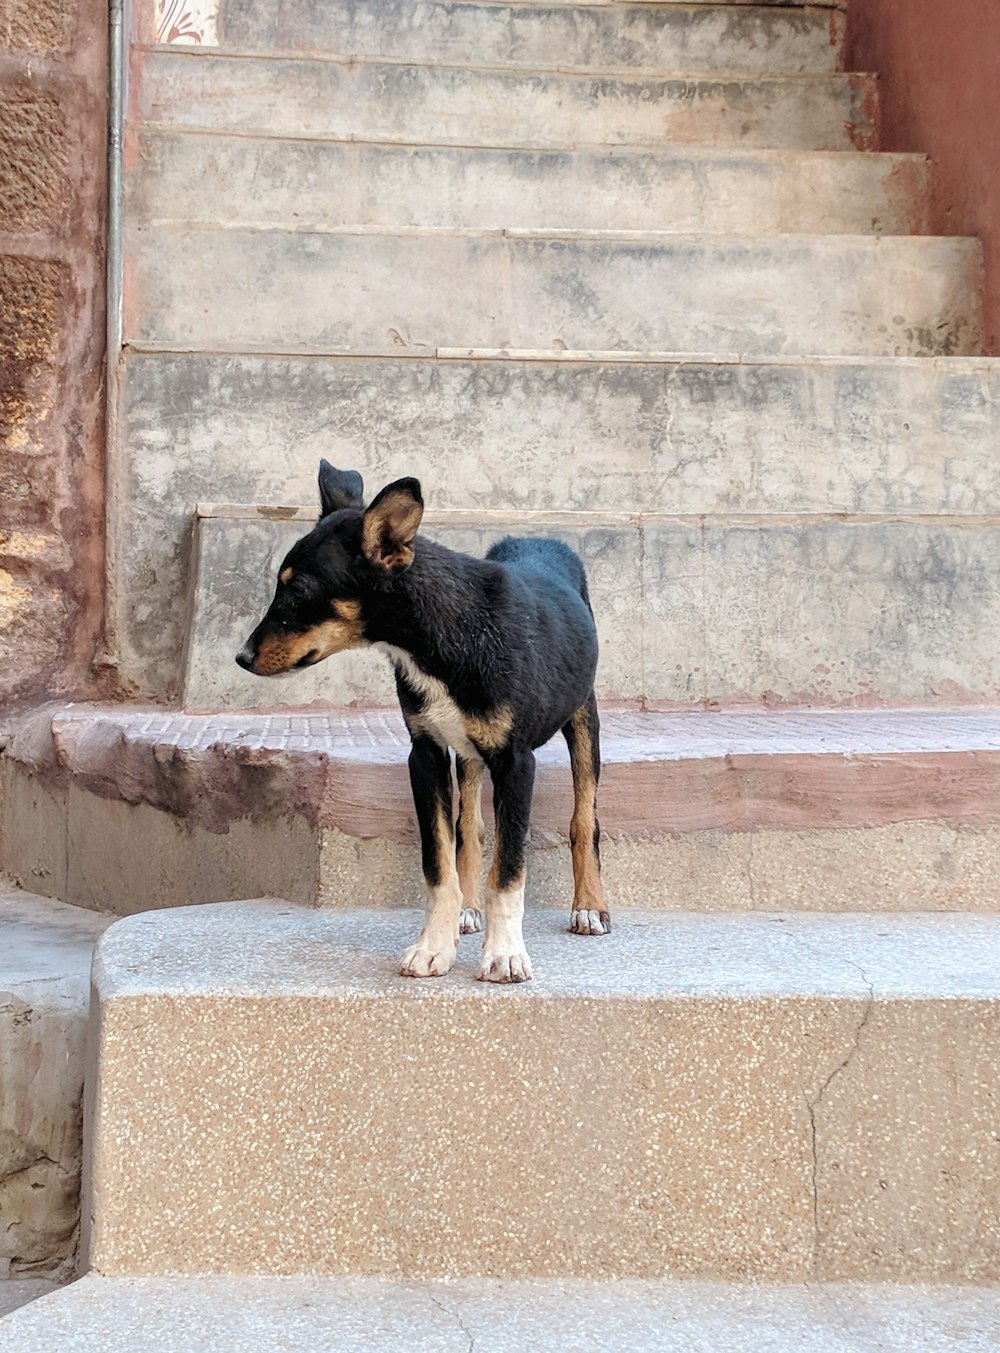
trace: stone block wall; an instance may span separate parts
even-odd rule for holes
[[[104,390],[108,25],[107,0],[0,0],[0,708],[50,695],[80,692],[88,679],[103,616]]]

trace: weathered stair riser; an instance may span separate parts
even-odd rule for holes
[[[324,139],[359,139],[399,143],[542,147],[688,144],[842,151],[879,149],[876,82],[867,75],[789,76],[703,76],[524,74],[473,67],[299,60],[295,62],[236,58],[193,50],[185,57],[155,49],[146,58],[138,97],[143,120],[180,127]]]
[[[701,704],[793,703],[854,704],[928,702],[946,692],[961,702],[995,701],[999,694],[993,656],[1000,644],[1000,532],[995,524],[930,518],[868,519],[683,518],[656,514],[443,514],[428,521],[428,533],[456,550],[480,556],[503,534],[557,536],[576,548],[586,563],[601,643],[598,697],[655,708]],[[227,668],[271,598],[282,560],[294,542],[312,526],[316,512],[301,508],[298,520],[275,520],[252,509],[205,508],[195,537],[196,569],[184,699],[189,708],[248,707],[292,703],[391,705],[395,697],[390,667],[380,653],[338,654],[314,670],[277,683]]]
[[[736,352],[749,356],[822,351],[832,354],[924,356],[974,354],[981,344],[981,250],[978,242],[924,238],[829,236],[774,236],[761,239],[665,235],[629,238],[529,232],[317,232],[215,230],[162,226],[135,232],[130,240],[133,270],[125,310],[126,333],[138,341],[212,349],[229,344],[274,350],[293,345],[368,350],[393,344],[425,350],[437,346]],[[251,275],[259,279],[251,293],[234,292],[227,278]]]
[[[649,361],[596,354],[587,360],[512,360],[499,354],[446,359],[281,357],[131,353],[126,363],[117,568],[122,606],[118,622],[128,680],[161,698],[184,690],[181,658],[188,634],[192,504],[199,500],[313,502],[318,457],[360,467],[373,488],[405,471],[421,477],[430,509],[652,511],[683,516],[765,514],[803,520],[733,525],[727,539],[753,545],[762,561],[773,560],[749,595],[765,595],[794,541],[841,540],[896,542],[883,561],[908,560],[904,575],[881,583],[886,597],[921,614],[963,559],[984,559],[980,585],[988,607],[992,519],[1000,510],[994,463],[999,430],[996,365],[982,359],[936,363],[851,360],[803,362]],[[272,542],[241,581],[227,581],[225,626],[190,648],[205,677],[190,698],[261,701],[329,699],[343,684],[343,661],[285,683],[250,681],[227,659],[273,584]],[[869,652],[854,677],[829,685],[810,644],[799,650],[800,667],[782,688],[762,665],[739,689],[730,674],[717,686],[706,680],[700,648],[686,658],[664,612],[662,648],[668,655],[671,699],[694,700],[773,691],[783,699],[849,699],[892,654]],[[974,619],[970,652],[985,654],[974,681],[955,670],[940,698],[992,697],[987,644],[992,622]],[[961,658],[948,617],[941,615],[925,676],[932,682],[940,658]],[[900,685],[904,666],[888,685],[865,687],[873,698],[937,699],[931,686]],[[633,667],[605,689],[636,693],[640,671]],[[209,586],[195,592],[198,615],[211,614],[218,599]],[[844,515],[917,519],[844,524],[834,519]],[[726,523],[708,518],[706,539],[723,540]],[[826,609],[817,630],[839,644]],[[854,643],[863,643],[868,620],[857,611]],[[745,643],[731,658],[747,673]],[[670,530],[678,541],[694,528],[676,523]],[[782,623],[799,624],[796,606],[789,605]],[[864,596],[861,559],[854,594]],[[942,516],[966,519],[954,528]],[[211,574],[215,588],[228,574]]]
[[[612,5],[440,3],[436,0],[398,0],[390,6],[375,0],[343,7],[303,0],[277,8],[267,0],[251,3],[222,4],[216,29],[219,41],[229,49],[273,55],[312,53],[437,63],[458,62],[529,69],[629,68],[673,70],[729,70],[818,74],[835,70],[840,63],[845,25],[843,14],[822,8],[788,10],[764,6],[616,4]],[[140,40],[152,43],[157,35],[148,8],[138,15]]]
[[[925,234],[928,227],[928,164],[922,156],[666,148],[656,151],[513,150],[307,141],[148,129],[137,140],[145,174],[131,181],[128,213],[139,222],[240,226],[312,226],[321,229],[362,225],[390,229],[399,222],[434,228],[493,230],[516,219],[525,228],[613,230],[625,224],[632,230],[719,233]]]

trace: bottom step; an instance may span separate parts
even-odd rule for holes
[[[420,925],[415,913],[326,911],[255,901],[149,912],[113,924],[97,946],[93,973],[97,1015],[89,1160],[89,1265],[107,1276],[208,1273],[426,1278],[699,1278],[712,1281],[1000,1281],[1000,1146],[996,1123],[996,1071],[1000,1058],[1000,917],[981,915],[746,915],[619,912],[613,933],[597,939],[568,934],[566,913],[532,910],[525,925],[535,979],[511,989],[477,982],[479,936],[465,936],[450,975],[421,981],[399,977],[399,956]]]
[[[399,1283],[368,1279],[157,1278],[113,1280],[90,1276],[0,1322],[0,1344],[21,1353],[142,1353],[244,1353],[251,1349],[301,1353],[474,1353],[586,1353],[628,1349],[638,1353],[894,1353],[986,1353],[1000,1347],[1000,1300],[996,1289],[831,1284],[793,1287],[733,1286],[694,1282],[529,1282]]]

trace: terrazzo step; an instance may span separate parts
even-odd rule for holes
[[[598,699],[655,708],[748,704],[993,703],[1000,697],[1000,524],[993,518],[711,515],[686,518],[663,513],[435,511],[432,500],[422,528],[430,539],[480,558],[505,535],[556,537],[577,551],[585,564],[601,648],[596,684]],[[317,508],[202,504],[196,514],[183,693],[187,709],[274,707],[288,704],[393,705],[396,696],[391,668],[379,650],[360,648],[279,683],[245,672],[232,660],[272,599],[277,576],[286,553],[315,523]]]
[[[217,223],[232,226],[414,226],[493,229],[504,226],[612,230],[626,222],[632,230],[775,233],[922,234],[928,230],[928,164],[923,156],[771,151],[584,152],[561,150],[495,150],[302,141],[144,129],[137,137],[144,173],[132,177],[126,211],[137,222]]]
[[[843,48],[845,21],[841,14],[817,7],[790,10],[758,5],[734,9],[728,4],[631,4],[571,6],[563,3],[470,3],[457,0],[363,0],[348,7],[300,0],[277,7],[268,0],[227,0],[219,6],[215,43],[228,49],[268,53],[332,53],[342,56],[432,61],[454,61],[528,68],[585,69],[589,68],[734,69],[763,72],[820,73],[836,70]],[[151,43],[159,37],[152,5],[145,5],[138,37]]]
[[[0,878],[0,927],[4,940],[0,957],[0,1312],[51,1288],[51,1280],[72,1273],[78,1239],[82,1136],[81,1115],[91,956],[95,942],[109,922],[105,916],[44,897],[21,892]]]
[[[503,991],[475,980],[477,937],[464,938],[455,969],[443,980],[401,979],[398,956],[417,930],[418,914],[319,911],[254,901],[149,913],[118,922],[99,941],[93,968],[96,1027],[89,1087],[86,1261],[105,1276],[218,1273],[372,1275],[395,1277],[698,1277],[774,1281],[996,1281],[1000,1266],[995,1204],[1000,1164],[992,1103],[1000,1037],[1000,916],[629,915],[599,942],[566,933],[567,914],[532,911],[525,929],[535,980]]]
[[[878,150],[878,98],[876,78],[867,74],[797,75],[595,72],[584,75],[541,71],[530,73],[476,66],[350,60],[272,59],[226,54],[207,47],[174,47],[149,50],[137,89],[134,120],[196,129],[321,139],[534,147],[588,145],[691,144],[821,150]]]
[[[225,229],[179,225],[140,226],[133,221],[126,234],[131,266],[125,289],[125,340],[195,348],[317,346],[366,350],[396,345],[427,351],[441,346],[737,352],[746,357],[787,354],[932,356],[974,354],[981,345],[982,252],[979,240],[940,237],[784,236],[733,237],[625,232],[366,230]]]
[[[655,906],[673,910],[1000,911],[1000,716],[994,711],[808,711],[646,714],[602,711],[603,770],[599,803],[605,884],[614,909]],[[4,759],[3,867],[23,885],[117,913],[270,894],[333,907],[422,905],[424,892],[406,761],[409,745],[398,711],[185,715],[161,710],[80,706],[44,711],[17,727]],[[572,892],[568,844],[571,792],[567,752],[558,739],[538,753],[529,874],[530,904],[566,908]]]
[[[995,1342],[1000,1312],[996,1288],[836,1284],[773,1287],[688,1281],[552,1282],[477,1280],[445,1283],[412,1283],[377,1279],[157,1278],[109,1279],[93,1275],[0,1325],[0,1332],[21,1353],[162,1353],[165,1337],[186,1353],[246,1353],[247,1348],[280,1349],[285,1353],[396,1353],[402,1346],[416,1353],[502,1353],[513,1346],[521,1353],[604,1353],[625,1347],[640,1353],[761,1353],[872,1353],[981,1353]]]
[[[120,463],[126,488],[114,506],[119,634],[124,678],[137,690],[167,699],[181,690],[190,572],[191,504],[225,496],[230,502],[312,503],[319,458],[362,469],[370,491],[406,473],[419,476],[429,504],[445,509],[627,512],[652,509],[691,516],[720,513],[1000,516],[1000,484],[994,467],[1000,436],[1000,362],[988,359],[875,359],[760,360],[656,354],[458,351],[416,356],[397,350],[391,355],[126,352],[123,358]],[[265,585],[263,562],[251,573]],[[228,674],[228,653],[216,669]]]

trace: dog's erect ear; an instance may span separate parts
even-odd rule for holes
[[[326,459],[321,459],[318,479],[321,505],[321,519],[333,512],[343,508],[353,507],[358,508],[363,507],[363,477],[356,471],[342,471],[335,468]]]
[[[403,478],[389,485],[380,492],[365,512],[362,522],[362,546],[365,555],[371,563],[391,573],[400,572],[409,566],[413,559],[413,544],[423,513],[423,503],[419,481],[412,478]]]

